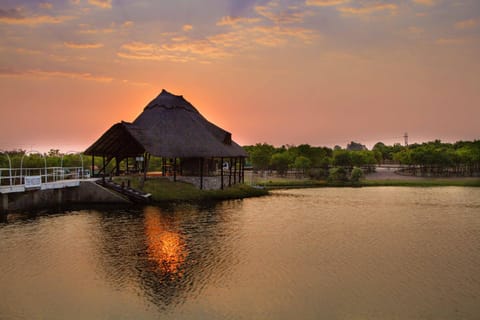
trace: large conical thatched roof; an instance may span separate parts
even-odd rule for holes
[[[247,157],[246,152],[231,139],[231,134],[205,119],[196,108],[181,96],[174,95],[162,89],[160,94],[146,106],[144,110],[132,123],[122,122],[114,125],[92,145],[86,150],[85,154],[103,155],[121,157],[134,156],[147,152],[155,156],[164,157],[181,157],[185,158],[194,157]]]

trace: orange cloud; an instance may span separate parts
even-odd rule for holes
[[[156,47],[152,44],[149,44],[141,42],[133,42],[129,43],[122,45],[122,48],[128,50],[128,51],[139,52],[147,52],[152,53],[155,48]]]
[[[421,28],[413,26],[412,26],[408,28],[408,32],[413,35],[419,35],[423,33],[424,33],[425,30]]]
[[[86,29],[78,31],[79,34],[107,34],[115,32],[115,30],[111,28],[107,28],[103,29]]]
[[[471,29],[476,27],[479,23],[479,21],[474,19],[468,19],[470,20],[457,21],[459,22],[455,23],[454,27],[457,29],[463,30],[464,29]]]
[[[113,81],[113,78],[109,77],[92,75],[91,73],[81,73],[58,71],[50,71],[35,69],[23,71],[19,71],[8,69],[0,70],[0,76],[5,77],[25,77],[46,79],[47,78],[66,78],[78,80],[83,80],[99,82],[107,83]]]
[[[465,39],[457,38],[440,38],[436,40],[435,43],[439,45],[460,45],[465,43]]]
[[[125,21],[122,26],[126,28],[132,27],[134,24],[134,22],[132,21]]]
[[[388,11],[393,14],[394,13],[398,10],[398,6],[395,4],[388,4],[376,3],[376,4],[361,6],[363,7],[341,7],[336,9],[345,14],[358,15],[368,15],[376,12],[387,11]]]
[[[182,28],[182,30],[187,32],[193,29],[193,26],[190,24],[185,24]]]
[[[64,42],[64,45],[69,48],[80,49],[94,49],[103,47],[104,45],[100,43],[82,43],[68,42]]]
[[[351,1],[349,0],[307,0],[306,3],[307,6],[318,6],[322,7],[331,6],[336,6],[348,3]]]
[[[218,26],[235,26],[239,24],[249,24],[259,22],[260,20],[261,19],[257,18],[237,17],[231,16],[224,16],[215,24]]]
[[[168,37],[162,45],[140,42],[135,42],[125,43],[117,54],[120,58],[142,60],[152,60],[156,61],[167,60],[178,62],[194,61],[203,62],[239,55],[248,50],[253,50],[257,47],[261,46],[274,47],[279,47],[295,40],[300,41],[305,44],[311,44],[314,39],[318,37],[318,34],[312,30],[298,27],[276,25],[274,26],[257,26],[237,28],[235,27],[229,32],[215,34],[201,39],[193,39],[184,35],[164,35]],[[224,25],[235,26],[237,22],[231,23],[231,18],[223,18]]]
[[[145,82],[141,82],[126,80],[122,80],[122,83],[135,86],[153,86],[149,83]]]
[[[95,6],[106,9],[110,9],[112,6],[112,1],[110,0],[88,0],[88,3]]]
[[[24,16],[21,11],[17,9],[13,9],[7,10],[0,9],[0,23],[8,24],[13,25],[20,25],[33,26],[41,24],[57,24],[62,23],[68,20],[75,19],[71,16],[50,16],[46,15],[38,16],[40,15],[34,16]]]
[[[40,8],[45,9],[51,9],[53,8],[53,4],[52,3],[44,2],[45,3],[40,3],[39,6]]]
[[[435,5],[436,1],[434,0],[413,0],[414,3],[417,4],[428,6],[432,6]]]
[[[42,53],[42,52],[37,50],[33,50],[22,48],[18,48],[17,47],[16,52],[20,54],[31,55],[37,55]]]
[[[273,1],[263,6],[255,6],[255,12],[260,15],[277,24],[288,24],[302,22],[305,16],[312,15],[312,12],[308,11],[301,10],[301,8],[293,7],[289,7],[285,9],[279,6],[276,1]]]

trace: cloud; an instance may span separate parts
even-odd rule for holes
[[[461,45],[465,43],[465,39],[457,38],[440,38],[436,40],[435,43],[439,45]]]
[[[68,20],[75,19],[71,16],[53,16],[45,15],[27,16],[23,15],[21,11],[17,9],[10,9],[8,10],[0,9],[0,23],[8,24],[13,25],[26,25],[32,26],[42,24],[58,24]]]
[[[229,16],[224,16],[215,24],[218,26],[235,26],[241,24],[249,24],[259,22],[260,20],[261,19],[257,18],[237,17]]]
[[[145,82],[140,82],[128,80],[122,80],[122,83],[129,85],[136,86],[153,86],[149,83]]]
[[[80,49],[94,49],[103,47],[104,45],[100,43],[82,43],[68,42],[64,42],[64,45],[69,48]]]
[[[461,30],[466,29],[470,29],[475,28],[478,24],[479,26],[479,20],[471,19],[467,20],[459,21],[454,25],[455,28]]]
[[[122,48],[128,50],[128,51],[139,52],[146,52],[150,54],[154,52],[152,51],[156,48],[155,47],[153,44],[149,44],[141,42],[133,42],[129,43],[122,45]]]
[[[349,0],[306,0],[305,4],[308,6],[318,6],[322,7],[331,6],[336,6],[348,3],[351,1]]]
[[[254,7],[256,13],[277,24],[287,24],[298,23],[303,21],[305,16],[312,15],[313,13],[303,8],[293,6],[287,7],[280,6],[277,0],[273,0],[265,5],[258,5]]]
[[[432,6],[436,4],[436,0],[411,0],[416,4],[427,6]]]
[[[53,8],[53,4],[48,2],[43,2],[45,3],[40,3],[39,6],[40,8],[45,9],[51,9]]]
[[[17,53],[27,55],[37,55],[42,53],[41,51],[28,49],[22,48],[17,48],[16,51]]]
[[[196,61],[203,62],[235,56],[243,53],[249,50],[254,50],[260,46],[269,47],[281,47],[292,41],[298,41],[304,44],[309,44],[319,35],[312,30],[299,27],[287,27],[286,26],[254,26],[246,28],[234,28],[230,31],[209,36],[202,39],[194,39],[183,36],[174,36],[161,45],[151,43],[137,42],[133,42],[122,45],[121,49],[117,54],[119,57],[128,59],[162,61],[166,60],[178,62]]]
[[[408,30],[409,34],[414,35],[418,35],[416,36],[423,34],[425,30],[422,28],[417,27],[413,26],[409,27]]]
[[[123,27],[128,28],[133,26],[134,24],[134,22],[129,20],[130,21],[125,21],[122,25]]]
[[[107,34],[115,32],[115,30],[111,28],[107,28],[103,29],[86,29],[78,31],[79,34]]]
[[[193,26],[190,24],[185,24],[184,26],[183,24],[182,30],[187,32],[193,29]]]
[[[257,4],[260,4],[268,2],[270,0],[230,0],[228,1],[230,8],[230,16],[235,16],[235,17],[239,16],[243,16],[246,11]]]
[[[345,14],[356,15],[368,15],[379,12],[387,11],[393,14],[398,10],[398,6],[396,4],[388,3],[374,3],[370,4],[364,5],[357,7],[343,7],[337,8],[337,10]]]
[[[52,71],[36,69],[22,71],[11,69],[0,69],[0,77],[16,77],[39,78],[43,79],[52,78],[65,78],[77,80],[95,81],[96,82],[108,83],[114,80],[113,78],[104,76],[96,76],[89,73],[80,73],[60,71]]]
[[[4,10],[6,9],[0,9],[0,18],[20,19],[21,19],[25,18],[21,15],[20,10],[16,9],[10,9]]]
[[[106,9],[108,9],[112,8],[112,1],[110,0],[88,0],[88,3],[95,6]]]

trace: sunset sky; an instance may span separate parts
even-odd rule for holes
[[[346,145],[351,139],[371,146],[379,140],[386,143],[403,142],[403,132],[408,132],[411,142],[438,139],[445,141],[480,139],[480,0],[414,0],[392,1],[360,0],[179,0],[175,1],[81,0],[34,1],[30,0],[1,0],[0,5],[0,149],[20,148],[44,151],[54,147],[63,151],[84,150],[112,125],[122,120],[133,121],[146,105],[164,89],[185,97],[209,120],[231,132],[234,140],[243,145],[264,142],[276,145],[308,143],[317,146]]]

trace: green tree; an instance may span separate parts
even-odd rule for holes
[[[348,181],[347,171],[342,167],[334,167],[329,169],[328,181],[331,182],[337,183],[339,182],[343,182],[341,183]]]
[[[250,146],[245,148],[249,154],[249,159],[252,165],[253,169],[258,170],[267,170],[271,162],[272,156],[276,149],[271,145],[264,143],[258,143],[254,146]]]
[[[338,166],[352,166],[352,163],[351,154],[349,151],[345,150],[334,150],[333,155],[333,165]]]
[[[283,175],[287,172],[290,162],[290,157],[288,153],[289,152],[283,152],[279,153],[276,153],[272,156],[271,160],[271,164],[273,169],[277,170],[278,174]]]
[[[308,158],[304,156],[299,156],[295,159],[294,166],[295,168],[301,170],[304,174],[308,168],[309,169],[311,166],[312,161]]]
[[[364,178],[364,173],[362,169],[358,167],[354,167],[351,172],[350,175],[350,181],[355,184],[360,182],[360,180]]]

